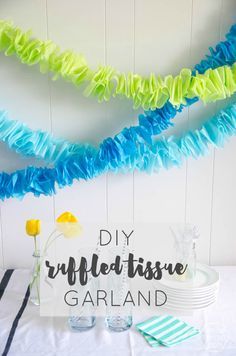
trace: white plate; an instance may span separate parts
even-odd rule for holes
[[[211,301],[210,303],[199,306],[182,307],[177,305],[166,304],[162,307],[164,307],[168,309],[179,311],[190,311],[195,310],[204,309],[212,305],[217,301],[215,300]]]
[[[162,289],[167,291],[170,293],[174,293],[180,295],[200,295],[198,296],[209,294],[216,292],[219,288],[219,283],[214,284],[214,285],[212,288],[192,289],[190,287],[187,289],[172,288],[165,285],[166,284],[159,283],[158,285],[160,289]],[[157,287],[157,284],[154,286]]]
[[[189,304],[181,304],[177,302],[171,302],[173,301],[168,302],[168,301],[161,307],[166,308],[168,308],[178,310],[188,310],[203,309],[215,303],[217,298],[214,298],[209,301],[205,301],[204,303],[194,304],[193,303]]]
[[[167,296],[167,303],[169,303],[179,305],[185,305],[189,306],[194,305],[200,305],[205,304],[211,302],[211,301],[216,299],[217,296],[215,295],[212,296],[204,299],[199,299],[185,300],[175,299]]]
[[[210,296],[218,293],[218,287],[214,288],[215,289],[199,292],[198,292],[191,290],[186,291],[180,290],[170,290],[172,289],[165,287],[167,286],[159,286],[159,288],[167,294],[167,295],[180,298],[202,298]]]
[[[183,299],[177,298],[170,296],[167,295],[167,303],[184,305],[203,304],[210,302],[211,300],[215,300],[217,298],[217,294],[214,294],[209,297],[203,298],[195,298]],[[163,302],[165,299],[163,295],[162,294],[159,298],[160,302]]]
[[[162,279],[159,283],[160,285],[169,289],[170,290],[181,291],[188,292],[186,291],[200,292],[204,292],[213,290],[218,287],[219,280],[219,276],[218,272],[217,272],[209,266],[207,265],[198,263],[197,265],[195,278],[191,281],[187,281],[187,282],[172,280]]]
[[[198,304],[203,303],[207,301],[209,301],[213,299],[217,298],[217,295],[212,295],[212,296],[205,298],[200,298],[202,299],[197,298],[187,299],[180,299],[168,296],[167,297],[167,301],[172,301],[176,303],[185,304]]]

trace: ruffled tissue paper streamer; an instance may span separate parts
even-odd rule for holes
[[[40,130],[36,131],[31,130],[25,125],[19,122],[8,119],[6,112],[0,112],[0,140],[6,143],[11,149],[24,156],[34,157],[45,160],[46,162],[55,163],[59,160],[63,160],[73,154],[82,155],[85,149],[94,149],[90,146],[85,144],[71,143],[62,139],[57,139],[48,133]],[[178,109],[168,102],[160,109],[145,111],[144,114],[139,115],[139,122],[138,126],[133,126],[125,129],[120,132],[120,136],[125,132],[127,136],[127,132],[138,142],[146,142],[152,145],[152,136],[159,134],[174,124],[169,121],[174,118],[178,112],[181,112],[184,107],[189,106],[196,102],[199,99],[196,98],[192,99],[188,99],[186,105],[181,105]],[[201,74],[211,66],[215,69],[218,65],[231,64],[236,60],[236,27],[234,24],[226,36],[227,40],[223,42],[218,43],[215,49],[210,48],[211,55],[207,55],[205,59],[199,64],[195,66]]]
[[[30,65],[39,64],[42,72],[50,71],[54,73],[54,79],[60,76],[78,86],[85,82],[89,83],[85,90],[85,95],[93,95],[97,96],[99,101],[105,100],[109,100],[111,96],[115,96],[119,95],[133,100],[134,104],[134,108],[142,107],[145,109],[161,108],[169,100],[172,105],[178,106],[186,103],[186,98],[191,98],[198,97],[205,102],[215,101],[226,97],[235,91],[235,84],[233,78],[235,71],[235,65],[231,68],[224,66],[220,68],[208,69],[203,75],[197,69],[193,76],[191,70],[185,68],[181,70],[180,74],[175,77],[169,75],[164,78],[151,73],[149,78],[143,78],[141,75],[132,73],[127,74],[121,73],[109,66],[100,66],[95,72],[89,68],[84,57],[69,51],[61,52],[58,46],[51,41],[43,41],[39,39],[33,39],[29,31],[24,33],[21,29],[13,26],[10,22],[2,20],[0,23],[0,49],[7,55],[11,55],[15,54],[23,63]]]
[[[3,200],[7,198],[14,197],[20,198],[30,192],[39,197],[41,194],[48,195],[55,193],[55,185],[61,188],[72,184],[74,179],[91,179],[109,170],[116,171],[121,168],[125,171],[130,171],[135,169],[148,171],[150,172],[164,168],[168,169],[172,166],[179,166],[185,158],[192,157],[196,158],[207,153],[209,145],[222,146],[227,139],[236,134],[236,103],[226,109],[219,112],[219,114],[206,122],[200,129],[186,133],[180,137],[172,136],[167,139],[163,137],[150,147],[147,143],[139,144],[132,141],[129,136],[122,136],[122,143],[118,134],[113,139],[109,138],[103,142],[97,152],[85,151],[83,155],[79,157],[72,155],[62,162],[58,162],[54,168],[41,168],[29,167],[11,174],[3,173],[0,174],[0,198]]]
[[[10,121],[3,112],[0,116],[0,139],[7,143],[13,149],[17,152],[27,156],[31,156],[41,158],[54,163],[58,161],[67,158],[71,155],[76,155],[78,159],[85,151],[89,151],[92,156],[95,152],[94,148],[88,145],[81,145],[54,138],[47,132],[38,131],[34,132],[22,124],[16,121]],[[187,100],[187,105],[181,105],[179,109],[175,108],[168,101],[162,109],[150,110],[139,116],[139,126],[134,126],[124,130],[115,137],[120,137],[120,145],[127,145],[126,139],[129,135],[138,144],[142,145],[147,144],[152,145],[151,136],[158,134],[172,125],[170,121],[184,106],[188,106],[197,101],[197,98]],[[235,61],[236,53],[236,45],[235,40],[236,36],[236,27],[234,24],[226,36],[227,40],[218,44],[215,49],[210,48],[210,55],[194,67],[200,74],[211,67],[215,68],[220,65],[228,64],[230,65]],[[196,71],[195,69],[192,74],[195,75]],[[108,141],[112,142],[112,139],[106,139]]]
[[[59,160],[63,160],[71,155],[81,155],[90,148],[90,146],[86,144],[82,145],[75,143],[71,143],[67,141],[62,139],[58,139],[52,136],[49,132],[45,132],[41,130],[35,131],[32,130],[24,124],[18,121],[14,120],[10,120],[7,116],[6,112],[0,110],[0,141],[6,143],[8,147],[23,156],[33,157],[44,160],[50,163],[55,163]],[[91,146],[91,151],[93,149]]]
[[[48,133],[40,131],[34,132],[22,124],[12,121],[6,118],[6,114],[1,113],[1,134],[0,138],[3,142],[7,143],[10,148],[23,155],[40,158],[50,162],[54,163],[59,159],[63,159],[72,153],[76,153],[83,152],[83,146],[69,143],[64,140],[56,140]],[[199,99],[195,98],[187,101],[186,105],[181,105],[178,110],[168,102],[162,109],[150,110],[139,116],[139,125],[129,128],[130,131],[135,132],[135,136],[150,143],[152,135],[156,135],[167,129],[171,125],[170,119],[175,117],[177,113],[181,111],[183,107],[191,105]],[[216,68],[221,65],[227,64],[230,65],[235,61],[236,55],[236,25],[233,25],[226,37],[226,41],[218,43],[215,49],[210,48],[210,55],[207,55],[205,59],[195,66],[193,73],[194,76],[197,70],[200,74],[210,68]],[[2,22],[3,30],[5,27],[6,23]],[[29,48],[33,51],[31,47]]]

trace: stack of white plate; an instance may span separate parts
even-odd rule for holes
[[[163,306],[169,309],[178,310],[188,310],[203,309],[211,305],[216,301],[219,284],[219,274],[212,268],[210,266],[198,263],[196,270],[196,274],[192,281],[182,281],[162,279],[159,283],[158,288],[166,293],[167,299],[166,303]],[[164,302],[164,296],[163,299]]]

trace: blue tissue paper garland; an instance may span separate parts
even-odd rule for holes
[[[109,170],[115,171],[122,168],[125,171],[131,171],[135,169],[153,172],[165,167],[167,169],[173,166],[179,166],[185,158],[191,157],[196,158],[207,153],[209,145],[222,146],[227,139],[236,134],[236,104],[220,111],[219,114],[209,120],[199,129],[188,132],[180,137],[173,136],[166,138],[163,137],[150,146],[146,142],[138,144],[132,140],[127,133],[126,142],[123,134],[121,143],[118,135],[113,139],[108,139],[103,142],[98,150],[93,150],[87,149],[82,156],[72,155],[63,161],[59,161],[54,168],[41,168],[29,167],[11,174],[3,173],[0,174],[0,198],[3,200],[7,198],[14,197],[20,198],[31,191],[35,196],[46,195],[50,195],[54,193],[56,184],[61,188],[72,184],[74,179],[79,180],[84,180],[91,179]]]
[[[196,157],[203,154],[210,143],[218,146],[229,136],[233,135],[235,107],[233,106],[222,112],[216,117],[210,120],[201,129],[185,135],[181,138],[171,137],[166,140],[164,138],[153,144],[152,136],[160,133],[173,124],[169,121],[185,107],[191,105],[199,99],[195,98],[190,100],[184,105],[177,109],[168,102],[162,109],[150,110],[139,116],[139,125],[124,129],[113,138],[105,139],[98,150],[91,146],[74,144],[67,141],[53,138],[49,133],[38,131],[34,132],[22,124],[16,121],[10,121],[3,113],[0,118],[0,139],[6,143],[17,152],[27,156],[42,158],[49,162],[57,163],[55,168],[39,168],[31,167],[8,174],[4,172],[0,174],[0,198],[21,197],[30,192],[37,196],[42,194],[49,195],[55,193],[55,183],[61,188],[67,185],[71,185],[74,179],[90,179],[110,169],[114,171],[120,168],[127,170],[137,169],[150,171],[162,167],[168,168],[173,165],[179,165],[184,157],[192,156]],[[210,48],[211,55],[194,67],[200,74],[210,68],[214,68],[226,64],[232,64],[236,57],[236,25],[234,25],[226,36],[227,40],[218,44],[214,50]],[[224,128],[225,135],[211,137],[211,131],[204,136],[204,131],[210,127],[214,133],[218,125],[220,129]],[[223,126],[220,126],[221,120],[225,115],[230,118],[227,122],[223,119]],[[205,136],[204,143],[201,138]],[[201,147],[198,152],[197,146]]]

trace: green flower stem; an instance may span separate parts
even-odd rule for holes
[[[35,255],[37,251],[37,246],[36,235],[34,237],[34,241]]]
[[[63,236],[63,234],[61,233],[55,237],[54,238],[54,239],[50,241],[51,242],[47,245],[47,249],[44,251],[46,252],[49,247],[53,244],[54,241],[55,243],[55,239],[56,240],[61,236]]]
[[[46,252],[48,247],[49,242],[53,235],[57,230],[55,228],[49,236],[45,244],[43,252],[43,254],[44,256]]]

